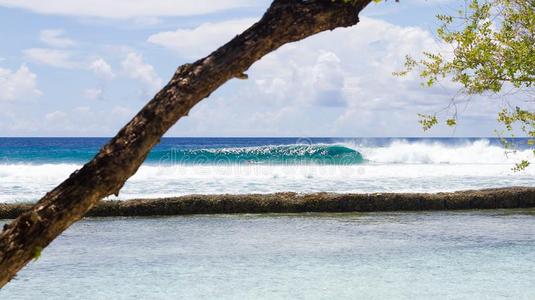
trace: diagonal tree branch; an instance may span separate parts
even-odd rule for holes
[[[355,25],[358,21],[358,14],[371,0],[342,1],[324,0],[275,0],[260,21],[206,57],[193,63],[180,66],[168,84],[112,139],[106,144],[94,158],[53,190],[45,195],[32,209],[5,226],[0,236],[0,287],[6,284],[25,265],[53,240],[72,224],[78,220],[104,197],[113,194],[118,194],[125,181],[135,173],[147,156],[150,150],[157,144],[164,133],[182,117],[187,115],[191,108],[231,78],[246,78],[245,71],[255,62],[267,54],[287,43],[298,41],[322,31]]]

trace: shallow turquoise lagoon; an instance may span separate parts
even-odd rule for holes
[[[535,210],[499,210],[490,211],[347,214],[255,215],[184,216],[160,218],[117,218],[87,219],[77,223],[45,250],[38,261],[33,262],[0,292],[0,299],[535,299]]]

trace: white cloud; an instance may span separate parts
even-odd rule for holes
[[[145,16],[143,17],[138,17],[133,20],[133,24],[136,25],[143,27],[148,26],[152,26],[157,25],[162,23],[162,19],[158,17],[152,16]]]
[[[52,112],[45,115],[45,119],[48,121],[53,122],[62,121],[66,119],[67,115],[65,112],[57,110],[57,111]]]
[[[54,47],[63,48],[70,47],[76,45],[75,41],[64,36],[64,31],[60,29],[44,29],[46,30],[41,30],[40,35],[40,40],[50,46]]]
[[[79,64],[72,59],[72,54],[70,51],[47,48],[32,48],[23,50],[24,56],[28,59],[35,62],[60,68],[65,68],[70,69],[74,68],[79,67]]]
[[[116,117],[120,117],[121,119],[126,118],[133,117],[133,116],[135,112],[134,110],[128,107],[120,106],[114,106],[112,110],[111,111],[112,116]]]
[[[153,66],[144,62],[142,55],[132,52],[127,54],[126,58],[121,63],[123,72],[126,76],[140,81],[144,83],[148,89],[147,92],[151,93],[156,91],[161,88],[163,84],[161,79],[155,71]]]
[[[229,82],[227,87],[213,94],[209,101],[203,101],[169,134],[190,135],[252,135],[335,136],[393,136],[422,135],[423,131],[418,123],[417,113],[434,113],[446,107],[458,88],[450,83],[426,90],[420,86],[420,79],[413,75],[402,78],[393,76],[392,72],[402,70],[405,54],[417,56],[424,50],[437,51],[442,50],[429,31],[418,27],[400,26],[384,21],[363,17],[361,23],[354,27],[322,33],[297,43],[288,44],[254,64],[248,72],[250,80]],[[499,105],[489,109],[483,120],[478,116],[481,125],[474,127],[472,122],[461,123],[457,129],[458,135],[492,135],[492,128],[488,125],[493,122]],[[452,135],[452,128],[438,126],[431,134],[436,135]],[[477,102],[470,109],[477,111],[489,103]],[[471,121],[472,116],[466,111],[463,115]],[[471,124],[463,129],[462,124]]]
[[[107,63],[104,59],[99,57],[92,60],[92,61],[86,58],[75,57],[74,53],[68,50],[47,48],[32,48],[23,50],[24,58],[33,62],[58,68],[71,69],[83,69],[91,71],[100,78],[109,80],[115,78],[115,74],[110,64]]]
[[[404,78],[394,77],[391,73],[401,68],[405,54],[417,55],[423,51],[440,49],[429,31],[417,27],[399,26],[383,21],[362,17],[362,22],[355,27],[323,33],[299,42],[286,45],[254,64],[248,72],[250,80],[233,80],[211,95],[209,100],[201,102],[192,112],[170,131],[168,135],[247,136],[256,135],[271,136],[282,135],[305,136],[402,136],[423,134],[417,120],[416,113],[432,113],[444,108],[454,93],[456,87],[448,85],[431,89],[422,89],[417,78],[411,75]],[[95,135],[112,134],[139,109],[136,103],[123,102],[133,107],[115,107],[108,102],[85,102],[92,107],[90,111],[84,108],[69,110],[63,110],[60,106],[52,108],[49,119],[58,121],[47,123],[47,133],[66,133],[73,135]],[[123,62],[114,69],[108,68],[117,77],[128,77],[138,81],[145,91],[153,91],[161,87],[162,81],[152,66],[146,62],[142,56],[128,47],[114,53],[113,57],[124,57]],[[462,114],[468,119],[460,122],[456,135],[491,135],[495,118],[494,106],[489,102],[475,102],[469,109],[477,115],[467,111]],[[185,46],[170,46],[184,54],[194,55],[197,49],[212,50],[222,42],[196,40],[192,38]],[[102,98],[102,89],[94,88],[83,92],[87,98]],[[78,69],[96,71],[90,68],[98,58],[76,64]],[[451,135],[452,129],[444,127],[432,130],[431,135]],[[100,76],[108,73],[104,63],[97,63]],[[40,120],[32,119],[36,125]],[[463,129],[463,124],[471,124]]]
[[[193,29],[178,29],[175,31],[168,31],[152,34],[147,41],[173,50],[187,57],[198,57],[206,55],[234,37],[236,35],[240,33],[257,21],[257,19],[251,19],[247,18],[216,23],[205,23]]]
[[[254,0],[220,0],[216,1],[210,0],[183,1],[171,0],[115,0],[111,1],[105,0],[49,0],[45,1],[39,0],[0,0],[0,6],[26,9],[37,13],[89,17],[96,17],[122,19],[143,17],[174,16],[186,16],[213,13],[224,10],[253,6],[258,6],[258,1]]]
[[[37,76],[33,73],[30,70],[27,66],[23,65],[15,72],[9,69],[0,68],[0,101],[10,101],[19,99],[25,97],[31,97],[38,96],[42,94],[37,88],[36,80]]]
[[[94,88],[90,88],[85,90],[84,89],[83,96],[86,98],[90,100],[96,100],[101,99],[103,91],[101,90],[103,89]]]
[[[271,101],[276,101],[282,105],[287,104],[290,98],[293,105],[304,106],[344,107],[348,104],[344,92],[344,84],[346,73],[343,69],[342,61],[334,52],[318,49],[308,49],[303,51],[311,51],[305,60],[299,62],[298,53],[303,50],[293,46],[284,49],[282,54],[271,55],[253,67],[251,71],[258,89],[256,92],[271,97]]]
[[[115,76],[111,66],[103,59],[102,58],[98,58],[91,62],[88,68],[92,71],[98,76],[105,79],[113,79]]]
[[[78,106],[68,110],[58,110],[45,114],[44,118],[47,123],[45,129],[47,134],[51,135],[90,136],[113,135],[133,116],[136,110],[128,107],[117,105],[111,107],[107,106],[99,108],[92,106]],[[25,120],[26,122],[21,123],[22,127],[21,129],[27,131],[38,126],[42,120],[35,121],[32,123]]]

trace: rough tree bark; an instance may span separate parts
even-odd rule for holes
[[[286,43],[294,42],[323,31],[355,25],[358,21],[358,14],[371,0],[357,0],[348,2],[327,0],[275,0],[268,9],[260,21],[206,57],[193,63],[180,66],[168,84],[112,139],[106,144],[94,158],[53,190],[45,195],[32,209],[5,226],[0,236],[0,287],[4,286],[25,265],[55,238],[71,225],[79,219],[104,197],[113,194],[118,194],[125,181],[135,173],[154,145],[158,143],[163,134],[182,117],[187,115],[191,108],[228,80],[235,78],[246,78],[245,72],[253,63]]]

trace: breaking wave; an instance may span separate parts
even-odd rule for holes
[[[247,147],[225,148],[191,149],[187,150],[181,149],[170,150],[164,155],[160,156],[159,162],[165,164],[223,164],[227,163],[232,164],[325,164],[358,164],[363,162],[363,157],[357,150],[341,145],[281,145],[279,146],[269,146]]]
[[[507,155],[500,145],[482,139],[452,143],[432,141],[417,141],[397,140],[381,145],[372,145],[344,143],[331,144],[295,145],[157,150],[129,181],[121,191],[120,199],[147,197],[165,197],[185,194],[240,193],[267,193],[281,191],[310,192],[320,191],[335,192],[379,192],[390,191],[425,192],[508,186],[535,186],[535,167],[531,166],[523,172],[515,172],[510,169],[521,159],[533,159],[532,149],[525,149]],[[45,159],[36,159],[0,161],[0,202],[35,201],[82,166],[82,161],[70,162],[71,159],[49,162]]]
[[[440,142],[410,142],[403,140],[394,141],[386,146],[382,147],[359,147],[359,150],[362,154],[365,160],[376,163],[399,164],[510,164],[518,162],[522,159],[533,159],[533,152],[529,149],[520,150],[507,153],[501,145],[492,145],[489,140],[481,139],[482,140],[469,141],[456,144],[448,144]]]

